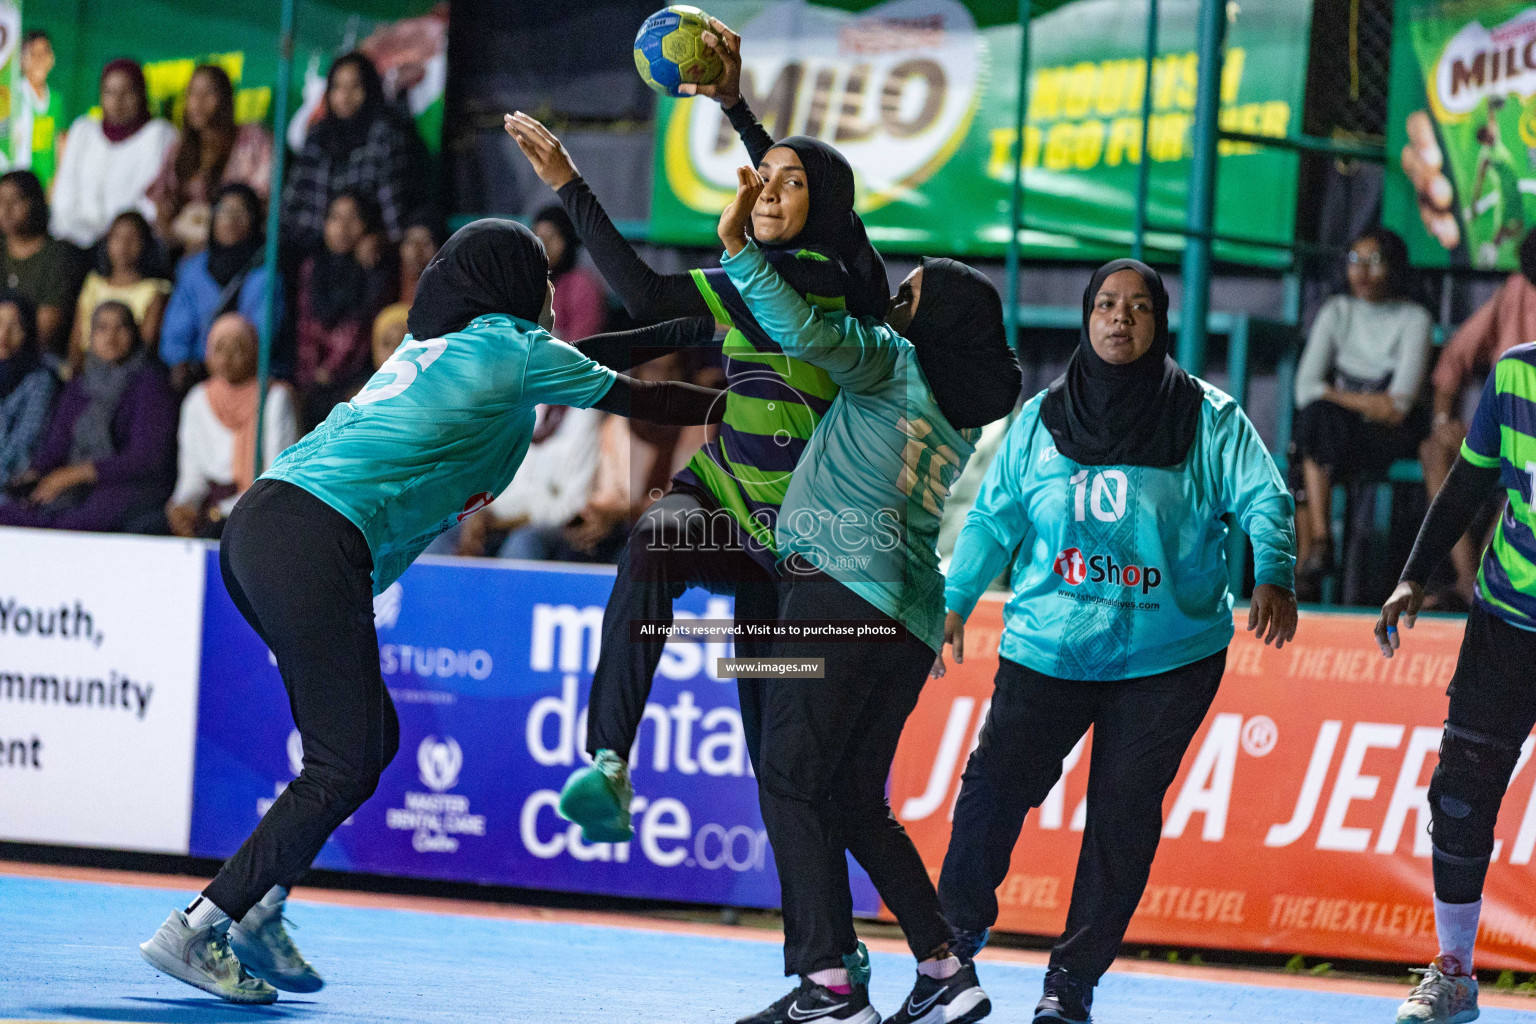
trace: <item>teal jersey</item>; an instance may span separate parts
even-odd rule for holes
[[[1460,453],[1475,466],[1500,469],[1500,482],[1507,492],[1508,502],[1480,566],[1476,599],[1488,612],[1518,627],[1536,630],[1536,515],[1533,511],[1536,487],[1536,344],[1528,343],[1506,350],[1490,375]]]
[[[511,481],[529,447],[538,403],[590,408],[608,392],[617,376],[530,322],[502,314],[479,317],[463,330],[424,342],[408,337],[351,402],[337,406],[317,429],[285,451],[263,477],[286,481],[307,490],[344,515],[361,530],[372,552],[374,591],[378,594],[395,581],[434,538],[494,499]]]
[[[943,416],[921,371],[912,344],[885,324],[815,307],[790,287],[753,244],[721,263],[762,329],[787,355],[822,369],[839,391],[811,435],[790,479],[777,520],[776,539],[781,558],[795,553],[844,585],[937,651],[943,642],[943,577],[938,569],[937,540],[945,499],[973,451],[981,430],[957,430]]]
[[[1167,468],[1080,465],[1060,454],[1039,415],[1044,392],[1025,405],[985,477],[950,563],[946,592],[947,608],[967,617],[987,585],[1012,563],[1001,655],[1045,675],[1076,680],[1113,680],[1150,675],[1182,667],[1226,648],[1234,634],[1223,516],[1231,513],[1253,541],[1256,582],[1294,588],[1294,502],[1254,427],[1231,397],[1202,381],[1205,394],[1196,438],[1182,465]]]

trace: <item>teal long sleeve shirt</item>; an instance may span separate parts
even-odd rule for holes
[[[1231,513],[1254,544],[1256,581],[1293,589],[1295,555],[1294,502],[1256,430],[1232,397],[1201,380],[1205,392],[1197,436],[1183,464],[1174,467],[1082,466],[1061,455],[1039,415],[1043,392],[1024,405],[987,474],[958,541],[946,581],[946,607],[966,618],[987,586],[1012,562],[1001,656],[1044,674],[1072,680],[1114,680],[1155,674],[1188,665],[1228,646],[1234,634],[1223,516]]]
[[[762,328],[788,355],[824,369],[840,390],[796,464],[777,520],[776,539],[781,558],[797,553],[937,651],[943,638],[944,580],[938,568],[937,540],[945,499],[968,460],[982,431],[955,429],[943,415],[920,368],[913,345],[886,324],[812,306],[784,281],[753,243],[721,263]]]

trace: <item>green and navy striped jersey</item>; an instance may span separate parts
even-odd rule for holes
[[[791,357],[761,328],[724,269],[693,270],[694,280],[718,322],[731,325],[722,346],[727,398],[718,435],[698,452],[676,479],[708,492],[742,526],[749,555],[770,570],[778,558],[774,529],[793,471],[818,422],[826,414],[839,390],[825,370]],[[812,250],[776,250],[765,253],[769,262],[798,293],[822,310],[843,310],[846,281],[842,263]]]
[[[1508,492],[1508,504],[1481,563],[1476,598],[1487,611],[1518,627],[1536,630],[1536,516],[1532,509],[1536,484],[1536,343],[1527,343],[1508,350],[1493,367],[1460,454],[1475,466],[1500,469],[1500,482]]]

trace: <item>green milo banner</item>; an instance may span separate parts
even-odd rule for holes
[[[1020,152],[1015,127],[1021,29],[1009,21],[1016,4],[950,0],[814,3],[798,0],[711,0],[707,9],[743,35],[743,92],[771,134],[811,134],[837,146],[856,168],[860,208],[874,240],[889,251],[1000,255],[1006,248],[1014,161]],[[1028,121],[1022,148],[1027,194],[1024,211],[1026,255],[1048,258],[1099,258],[1124,253],[1131,240],[1141,143],[1146,4],[1140,0],[1075,0],[1033,20]],[[1298,130],[1305,80],[1310,4],[1305,0],[1247,0],[1230,8],[1219,122],[1224,129],[1281,138]],[[676,244],[714,244],[716,217],[734,191],[735,171],[746,156],[716,103],[705,99],[663,100],[659,108],[651,218],[651,240]],[[1162,0],[1158,56],[1153,67],[1148,245],[1157,259],[1181,252],[1198,64],[1194,49],[1199,0]],[[1296,154],[1258,145],[1222,143],[1218,178],[1217,253],[1221,258],[1262,265],[1287,265],[1295,225]]]
[[[1414,261],[1422,266],[1515,270],[1518,243],[1536,219],[1536,6],[1511,0],[1399,0],[1396,6],[1387,150],[1389,161],[1384,200],[1384,221],[1404,235]]]
[[[129,56],[143,63],[154,113],[180,122],[182,96],[197,63],[216,63],[228,71],[236,88],[237,122],[270,121],[278,67],[280,4],[273,0],[248,3],[214,0],[28,0],[24,28],[44,28],[52,38],[58,61],[51,85],[62,91],[69,120],[96,107],[99,70],[114,57]],[[300,142],[323,97],[325,72],[335,57],[356,48],[366,53],[379,68],[391,96],[405,96],[427,146],[435,153],[440,147],[447,54],[448,3],[427,0],[298,0],[295,11],[294,75],[290,87],[294,125],[289,144]]]

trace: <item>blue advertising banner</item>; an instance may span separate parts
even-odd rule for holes
[[[400,717],[401,747],[372,798],[333,836],[314,864],[321,868],[620,896],[754,907],[778,907],[779,890],[744,740],[734,682],[713,676],[716,659],[730,654],[727,644],[672,641],[663,657],[633,756],[635,840],[625,844],[589,844],[555,810],[559,788],[585,757],[586,700],[600,648],[600,623],[613,578],[611,570],[422,560],[375,602],[381,667]],[[273,659],[226,595],[213,549],[208,557],[191,843],[192,856],[223,858],[233,853],[302,765],[302,748]],[[731,600],[693,589],[678,602],[679,617],[730,618]],[[873,915],[880,904],[866,875],[852,868],[856,912]]]

